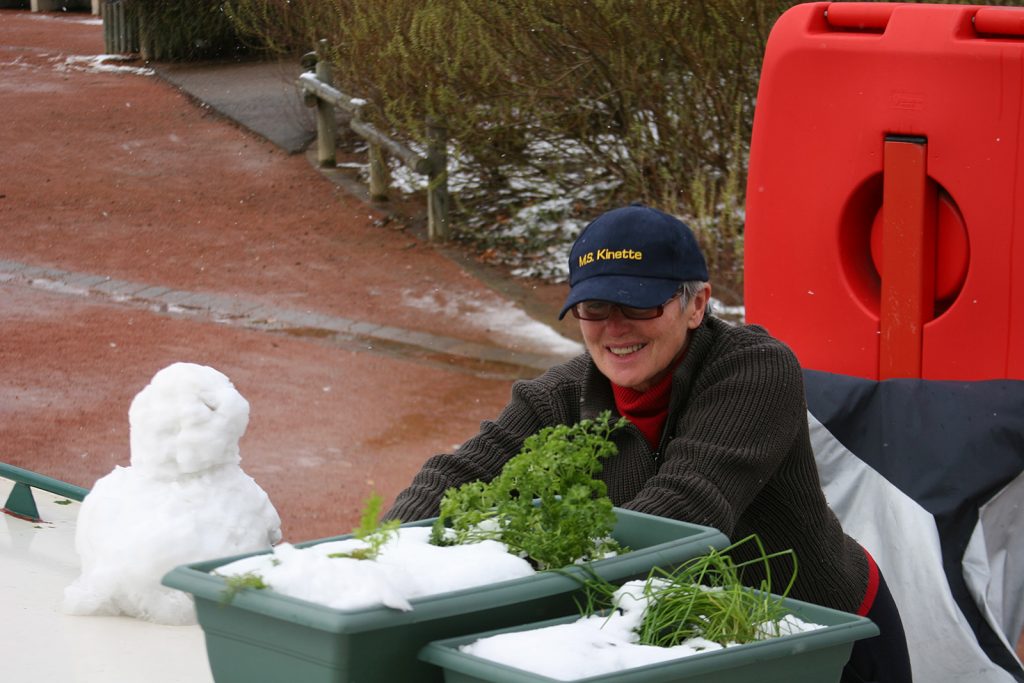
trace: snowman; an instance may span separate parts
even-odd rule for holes
[[[280,518],[263,489],[241,469],[238,443],[248,424],[249,405],[225,375],[210,367],[189,363],[175,363],[160,371],[134,399],[129,410],[131,465],[119,467],[97,481],[80,508],[75,540],[82,567],[81,575],[64,590],[64,610],[70,614],[125,615],[164,624],[190,624],[196,621],[192,598],[187,594],[161,585],[162,576],[178,565],[269,548],[281,540]]]

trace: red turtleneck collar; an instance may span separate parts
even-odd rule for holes
[[[612,387],[616,406],[620,415],[626,418],[641,430],[652,450],[658,451],[660,436],[667,416],[673,376],[685,353],[681,355],[670,366],[664,377],[646,391],[638,391],[612,383]]]

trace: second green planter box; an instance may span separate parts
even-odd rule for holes
[[[817,629],[691,655],[661,662],[575,679],[574,683],[838,683],[855,641],[877,635],[879,628],[867,618],[793,599],[784,599],[787,612],[807,622],[821,626]],[[515,626],[478,634],[465,635],[433,642],[421,651],[420,658],[445,668],[445,683],[556,683],[554,678],[501,664],[463,652],[459,648],[481,638],[518,631],[570,624],[580,618],[575,614],[533,624]],[[524,651],[523,662],[529,662],[532,654]]]

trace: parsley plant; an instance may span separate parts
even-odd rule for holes
[[[612,424],[609,410],[593,420],[582,420],[578,424],[548,427],[527,438],[520,453],[508,461],[499,476],[490,482],[471,482],[447,491],[441,503],[440,514],[433,528],[432,541],[436,544],[477,542],[486,539],[501,540],[512,552],[524,555],[540,569],[553,569],[601,557],[620,548],[610,535],[616,519],[604,482],[596,478],[602,467],[602,460],[617,453],[617,448],[608,436],[626,423],[624,417]]]

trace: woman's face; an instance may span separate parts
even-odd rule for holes
[[[617,307],[613,307],[611,314],[606,320],[595,321],[579,320],[580,328],[587,348],[599,370],[615,384],[644,392],[660,380],[673,361],[685,347],[691,330],[700,325],[710,294],[710,284],[683,307],[677,298],[666,303],[661,317],[644,320],[626,318]]]

